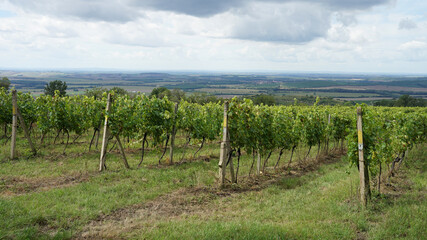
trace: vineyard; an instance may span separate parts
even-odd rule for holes
[[[197,161],[205,148],[209,148],[210,157],[218,161],[225,177],[222,185],[238,186],[242,180],[248,181],[248,176],[261,176],[276,172],[291,173],[294,162],[304,162],[312,159],[320,164],[320,158],[334,151],[347,152],[348,163],[356,169],[359,165],[360,139],[358,135],[356,107],[311,106],[276,106],[254,105],[251,100],[234,98],[227,102],[224,115],[224,103],[208,103],[204,105],[182,101],[178,104],[163,98],[150,98],[144,95],[129,96],[106,93],[99,99],[80,95],[63,97],[43,95],[34,99],[30,94],[17,93],[16,112],[13,106],[13,93],[0,89],[0,126],[3,126],[1,141],[4,146],[14,145],[13,134],[17,136],[19,143],[10,153],[2,152],[1,160],[22,161],[32,161],[44,148],[48,149],[52,146],[60,146],[62,155],[66,156],[76,143],[82,146],[81,151],[91,154],[99,160],[99,168],[90,170],[111,172],[120,168],[118,164],[113,164],[114,154],[118,153],[125,168],[147,171],[155,171],[144,165],[150,152],[150,167],[155,161],[158,168],[167,166],[179,168],[185,162]],[[377,185],[379,192],[382,179],[389,181],[412,148],[427,143],[427,108],[396,108],[362,106],[363,130],[363,159],[372,182],[377,176]],[[213,176],[208,177],[213,180],[217,178],[218,165],[215,166]],[[225,174],[225,167],[230,167],[230,171]],[[224,147],[220,154],[220,142]],[[17,133],[12,133],[18,124]]]
[[[54,143],[61,135],[66,137],[63,153],[65,153],[70,140],[70,134],[74,135],[74,141],[90,131],[94,132],[89,147],[90,150],[97,134],[97,143],[105,118],[109,119],[109,139],[115,137],[121,146],[120,138],[128,139],[128,143],[141,143],[141,164],[144,157],[144,146],[164,146],[164,152],[159,158],[159,165],[163,158],[170,140],[178,132],[182,133],[187,140],[187,145],[192,141],[201,141],[200,149],[192,155],[195,157],[206,141],[218,141],[222,140],[223,106],[219,103],[210,103],[203,105],[183,101],[174,108],[175,104],[167,99],[149,98],[144,95],[138,95],[132,99],[128,96],[113,96],[111,108],[106,112],[107,92],[101,100],[84,96],[63,97],[44,95],[35,99],[29,94],[18,93],[17,104],[24,121],[28,124],[34,138],[42,144],[47,134],[55,134]],[[341,148],[347,142],[349,161],[357,167],[357,135],[355,109],[351,107],[328,107],[315,105],[310,107],[292,106],[291,107],[254,105],[251,100],[240,100],[236,98],[231,100],[228,112],[229,122],[229,139],[231,150],[228,155],[228,163],[233,156],[239,158],[243,150],[247,153],[258,156],[258,162],[264,170],[273,151],[281,152],[274,166],[278,166],[283,151],[293,151],[302,144],[308,147],[307,157],[313,147],[317,145],[318,155],[321,149],[328,151],[330,142],[341,142]],[[365,148],[364,155],[371,174],[375,175],[380,172],[382,164],[391,164],[394,160],[404,158],[405,152],[415,144],[425,142],[427,138],[427,108],[384,108],[363,106],[364,130],[363,140]],[[4,126],[4,138],[8,139],[8,132],[12,124],[12,94],[2,90],[0,94],[0,125]],[[173,155],[167,161],[172,163]],[[261,168],[258,164],[258,175]]]

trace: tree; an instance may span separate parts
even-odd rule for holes
[[[260,94],[262,95],[256,95],[253,99],[253,101],[255,105],[259,105],[262,104],[272,106],[270,105],[275,105],[276,102],[274,96],[270,95]]]
[[[171,91],[168,89],[164,87],[157,87],[159,88],[154,88],[151,93],[150,96],[151,97],[156,96],[154,97],[160,98],[164,98],[162,97],[168,96],[168,99],[171,95]]]
[[[7,77],[3,77],[0,81],[0,88],[4,87],[7,91],[8,90],[10,85],[10,81]]]
[[[44,89],[44,94],[54,96],[55,94],[55,90],[58,90],[60,95],[61,96],[65,96],[66,94],[67,85],[65,81],[55,80],[56,81],[52,81],[47,84],[46,85]]]
[[[86,89],[85,91],[85,95],[89,97],[94,97],[96,99],[101,99],[103,94],[103,93],[108,91],[108,89],[100,87],[94,87],[96,88]]]
[[[185,92],[183,90],[179,89],[172,89],[171,93],[170,100],[174,102],[179,102],[183,99],[185,99]]]
[[[188,101],[191,103],[196,103],[204,105],[205,104],[212,102],[218,102],[223,100],[221,99],[220,99],[214,95],[209,94],[205,93],[201,93],[195,92],[187,98],[187,102]]]
[[[129,95],[129,92],[126,90],[122,88],[118,87],[114,87],[110,90],[115,92],[115,94],[120,95]]]
[[[403,95],[396,99],[385,99],[374,102],[374,106],[380,106],[399,107],[423,107],[427,106],[427,100],[425,100],[421,98],[416,98],[409,95]]]

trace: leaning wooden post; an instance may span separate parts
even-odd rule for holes
[[[26,125],[23,117],[20,112],[19,108],[16,108],[17,112],[17,115],[19,119],[20,123],[21,126],[24,131],[25,136],[27,139],[31,149],[34,155],[38,154],[37,153],[37,151],[35,147],[32,142],[28,129]]]
[[[219,176],[220,180],[219,183],[221,187],[224,186],[225,182],[226,169],[228,157],[228,147],[229,141],[228,134],[228,112],[229,104],[227,100],[224,104],[224,110],[223,131],[223,138],[221,144],[220,152],[219,171]]]
[[[174,115],[174,120],[172,128],[170,147],[170,155],[168,164],[173,164],[173,154],[174,146],[176,131],[176,123],[178,107],[178,103],[175,104]]]
[[[369,182],[368,170],[366,165],[365,164],[363,152],[363,141],[362,120],[362,108],[358,106],[357,111],[357,121],[358,141],[358,145],[359,163],[359,167],[360,189],[360,193],[361,201],[363,206],[366,207],[367,204],[370,191]]]
[[[124,150],[124,149],[119,136],[117,135],[115,135],[115,137],[117,141],[120,151],[121,152],[123,161],[125,168],[129,169],[130,167],[127,160]]]
[[[236,182],[236,178],[237,176],[235,174],[233,163],[232,156],[230,156],[229,155],[230,159],[229,163],[230,169],[231,182],[234,183]],[[231,154],[231,150],[229,144],[227,146],[227,150],[228,154]]]
[[[13,90],[11,95],[15,97],[15,101],[13,101],[13,109],[14,109],[16,114],[19,119],[22,130],[23,129],[25,136],[27,139],[31,149],[34,155],[38,154],[37,153],[36,149],[33,144],[28,130],[25,123],[24,119],[21,113],[17,104],[17,94],[16,90]]]
[[[16,144],[17,126],[17,99],[16,90],[12,90],[12,114],[13,112],[12,119],[12,127],[11,146],[11,159],[14,159],[16,156]]]
[[[101,150],[100,159],[99,171],[103,171],[104,170],[105,160],[106,149],[108,140],[108,115],[111,105],[111,94],[109,93],[107,98],[107,102],[105,114],[105,118],[103,135],[102,146]]]

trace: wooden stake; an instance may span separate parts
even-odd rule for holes
[[[27,139],[31,149],[33,153],[33,155],[36,155],[37,153],[37,151],[35,147],[32,142],[30,135],[24,120],[23,116],[22,116],[18,107],[16,107],[17,112],[16,112],[18,117],[20,121],[20,124],[24,131],[24,133]]]
[[[370,193],[369,180],[368,170],[366,165],[365,164],[363,152],[363,141],[362,120],[362,111],[361,107],[357,107],[357,121],[358,141],[358,145],[359,163],[359,167],[360,189],[360,195],[361,199],[360,199],[363,206],[366,207]]]
[[[234,170],[233,161],[232,156],[230,156],[229,167],[230,165],[230,170],[231,182],[234,183],[236,182],[236,176]],[[229,154],[232,154],[231,150],[229,148],[228,150]]]
[[[104,170],[105,160],[106,148],[108,140],[108,115],[111,105],[111,94],[109,93],[108,95],[106,109],[105,121],[104,125],[103,138],[101,152],[100,156],[100,160],[99,171],[103,171]]]
[[[178,103],[175,104],[174,115],[174,121],[172,129],[171,137],[170,148],[170,155],[168,164],[173,164],[173,154],[174,146],[176,131],[176,120],[178,108]]]
[[[228,132],[228,112],[229,104],[227,100],[224,104],[224,110],[223,131],[223,139],[221,143],[220,151],[219,172],[219,177],[220,179],[219,184],[221,187],[225,185],[226,166],[228,158],[228,154],[229,146],[228,148],[229,143]]]
[[[259,149],[257,152],[257,175],[260,175],[261,159],[261,156],[260,151]]]
[[[124,149],[120,140],[119,136],[117,134],[115,137],[117,141],[120,151],[122,155],[123,162],[126,168],[128,169],[130,168],[125,154]]]
[[[12,114],[13,112],[12,119],[12,127],[11,146],[11,159],[15,159],[16,155],[16,144],[17,126],[17,99],[16,90],[13,90],[12,93]]]

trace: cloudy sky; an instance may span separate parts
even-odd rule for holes
[[[216,0],[26,0],[0,0],[0,69],[56,69],[95,68],[149,71],[156,70],[258,71],[273,71],[294,72],[298,71],[408,73],[427,73],[427,1],[423,0]]]

